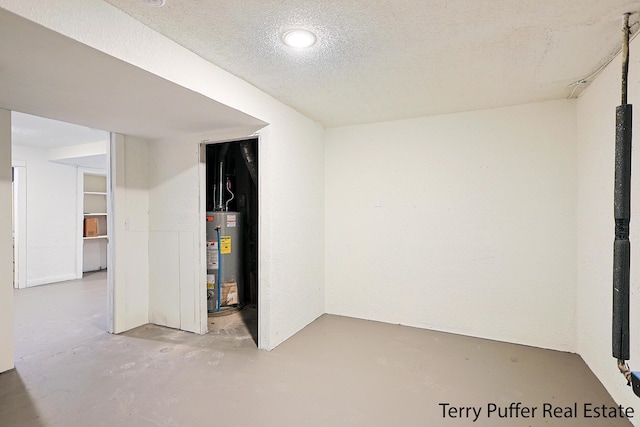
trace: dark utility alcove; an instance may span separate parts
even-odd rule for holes
[[[208,279],[208,311],[211,318],[240,310],[240,314],[257,344],[258,262],[258,138],[206,145],[206,184],[207,238],[208,244],[215,245],[215,252],[207,251],[208,261],[208,274],[215,273],[215,278]],[[237,287],[237,297],[228,299],[229,280]],[[234,269],[233,278],[229,279],[230,269]],[[209,282],[218,283],[214,289]],[[228,261],[230,257],[234,258],[231,265]],[[210,262],[212,255],[217,258]],[[228,247],[223,239],[228,239]],[[220,267],[218,271],[218,259]]]

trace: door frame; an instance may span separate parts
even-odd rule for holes
[[[16,266],[18,281],[16,282],[14,276],[14,288],[23,289],[27,287],[26,275],[27,257],[26,247],[27,233],[26,223],[27,215],[26,185],[27,183],[27,162],[19,160],[12,160],[12,166],[14,173],[14,181],[15,183],[12,187],[14,191],[12,199],[12,215],[15,229],[14,240],[14,261]]]
[[[265,288],[267,284],[265,278],[265,264],[263,260],[263,242],[267,231],[264,225],[264,192],[263,179],[264,173],[260,158],[261,145],[265,139],[262,134],[265,130],[264,128],[259,131],[248,135],[229,138],[215,138],[202,140],[199,146],[200,201],[199,214],[200,220],[200,258],[199,286],[201,322],[201,333],[205,334],[208,330],[207,293],[206,242],[206,146],[216,144],[231,142],[237,142],[249,139],[257,139],[258,159],[258,265],[257,292],[257,307],[258,323],[257,327],[258,339],[257,347],[261,349],[269,349],[268,333],[269,329],[269,322],[267,308],[268,304],[265,297],[268,293]]]

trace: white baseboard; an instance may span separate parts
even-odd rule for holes
[[[78,277],[74,274],[68,274],[57,276],[49,277],[33,280],[27,280],[26,287],[31,287],[60,282],[72,280],[76,280]]]

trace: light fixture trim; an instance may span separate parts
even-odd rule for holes
[[[165,5],[166,1],[167,0],[142,0],[143,3],[149,6],[156,7],[161,7]]]
[[[304,49],[309,48],[314,45],[317,41],[317,37],[312,31],[305,29],[300,28],[296,28],[285,32],[282,37],[282,40],[284,44],[292,48],[299,49]]]

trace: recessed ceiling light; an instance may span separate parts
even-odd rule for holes
[[[146,5],[156,7],[161,7],[165,5],[166,0],[142,0],[142,4],[143,3]]]
[[[294,29],[287,32],[283,35],[283,42],[288,46],[294,48],[300,49],[307,48],[312,46],[316,43],[317,39],[315,34],[307,30],[303,29]]]

